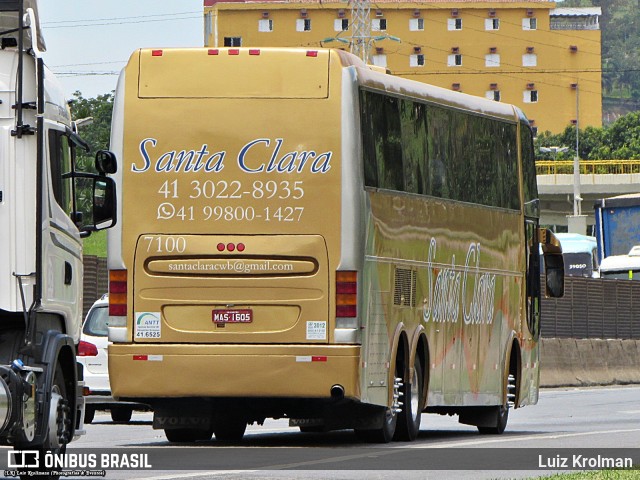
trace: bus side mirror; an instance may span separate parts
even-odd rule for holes
[[[545,267],[546,277],[546,297],[561,298],[564,294],[564,260],[562,254],[562,249],[559,241],[555,235],[549,230],[545,228],[539,228],[539,238],[542,249]]]
[[[101,150],[96,153],[95,160],[95,167],[98,172],[102,175],[109,174],[113,174],[117,172],[117,162],[116,157],[114,153],[106,150]]]
[[[562,254],[550,254],[544,254],[544,258],[546,275],[546,297],[561,298],[564,294],[564,263]]]

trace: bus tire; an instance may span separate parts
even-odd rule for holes
[[[382,418],[382,427],[375,429],[369,429],[365,430],[361,429],[355,429],[355,433],[358,439],[367,443],[388,443],[393,439],[395,432],[398,419],[398,415],[394,413],[391,408],[381,408],[379,414]]]
[[[233,415],[223,419],[218,419],[213,430],[216,440],[222,442],[236,443],[241,441],[246,430],[247,424],[246,420],[241,417]]]
[[[213,434],[213,431],[209,429],[185,428],[180,428],[178,429],[165,429],[165,434],[169,442],[182,443],[187,443],[199,441],[205,441],[210,440]]]
[[[403,403],[402,410],[398,415],[397,425],[394,437],[395,441],[414,441],[417,437],[419,431],[421,420],[421,411],[423,403],[423,374],[420,359],[416,356],[414,362],[413,374],[411,378],[411,382],[405,382],[401,390],[403,394],[401,397]],[[404,373],[403,378],[409,378],[408,372]]]
[[[95,408],[90,406],[86,406],[85,409],[84,423],[87,424],[91,424],[93,421],[95,417]]]
[[[492,418],[491,425],[487,426],[478,426],[479,434],[502,434],[506,429],[510,407],[510,393],[512,390],[515,392],[516,386],[515,374],[510,373],[507,378],[505,389],[505,395],[504,404],[499,406],[489,407],[491,410],[490,414]],[[515,393],[513,393],[513,400],[515,400]]]
[[[113,407],[110,412],[112,420],[117,423],[127,423],[131,420],[132,416],[132,408],[128,407]]]
[[[496,406],[492,407],[487,407],[491,409],[491,415],[495,417],[495,426],[478,426],[478,430],[480,434],[502,434],[505,430],[507,425],[508,419],[509,410],[508,406]]]
[[[300,426],[299,428],[302,433],[320,433],[325,432],[325,428],[322,424],[318,426]]]

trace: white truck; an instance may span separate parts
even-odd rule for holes
[[[77,134],[68,104],[56,79],[44,65],[41,54],[45,45],[39,31],[36,0],[0,0],[0,229],[2,236],[0,251],[0,444],[11,445],[18,449],[63,451],[67,443],[82,432],[84,405],[82,394],[82,370],[75,360],[81,329],[83,270],[81,237],[115,224],[114,184],[105,174],[115,171],[115,158],[108,152],[98,152],[96,159],[97,174],[76,171],[75,149],[88,147]]]

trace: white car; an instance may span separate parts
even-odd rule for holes
[[[112,421],[119,422],[130,422],[133,410],[147,410],[148,406],[136,403],[116,401],[111,394],[108,370],[108,333],[109,307],[108,294],[105,294],[92,305],[83,323],[81,339],[78,349],[78,362],[84,365],[84,376],[85,386],[89,388],[89,395],[85,397],[85,423],[89,424],[93,421],[96,410],[110,410]]]

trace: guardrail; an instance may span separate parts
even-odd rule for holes
[[[640,160],[579,160],[580,174],[636,174],[640,173]],[[536,174],[541,175],[573,174],[573,160],[541,160],[536,162]]]

